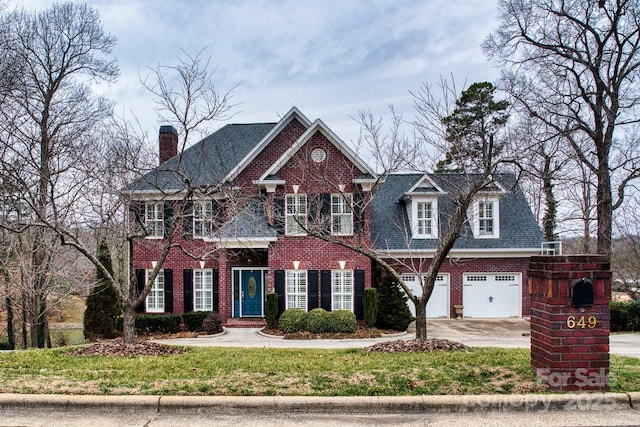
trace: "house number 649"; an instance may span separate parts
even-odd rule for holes
[[[577,320],[575,316],[568,316],[567,321],[567,328],[573,329],[577,327],[583,329],[587,328],[592,329],[597,325],[597,321],[596,317],[592,316],[585,318],[585,316],[580,316]]]

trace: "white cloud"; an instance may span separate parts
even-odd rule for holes
[[[118,112],[133,110],[152,136],[158,127],[150,94],[140,87],[138,74],[147,75],[146,67],[174,63],[182,48],[192,55],[206,47],[213,64],[218,64],[218,88],[225,90],[238,85],[233,92],[235,102],[239,103],[233,122],[275,121],[295,104],[312,119],[321,118],[345,141],[356,139],[360,129],[350,117],[365,109],[384,114],[388,103],[394,103],[398,111],[411,115],[412,100],[408,90],[416,90],[423,81],[437,83],[441,76],[454,75],[459,83],[494,79],[497,73],[483,56],[479,46],[494,26],[496,1],[470,0],[464,2],[409,0],[384,1],[350,0],[313,1],[303,0],[243,0],[239,1],[175,0],[88,0],[88,4],[98,9],[105,30],[119,39],[115,53],[121,69],[121,79],[104,92],[118,102]],[[9,5],[24,4],[27,9],[43,9],[54,2],[45,0],[13,0]]]

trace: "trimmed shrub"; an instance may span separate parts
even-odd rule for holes
[[[275,293],[269,293],[266,296],[265,317],[267,324],[268,329],[275,329],[278,311],[278,295]]]
[[[378,300],[377,289],[373,288],[365,288],[364,291],[363,300],[363,304],[364,318],[366,326],[370,328],[374,326],[376,321],[378,308]]]
[[[308,313],[307,318],[307,324],[306,328],[309,332],[317,334],[327,332],[329,328],[330,318],[329,320],[330,315],[327,311],[321,308],[314,308]]]
[[[158,315],[144,314],[142,315],[137,315],[135,321],[135,327],[136,333],[143,334],[150,334],[157,333],[172,334],[180,331],[181,315]]]
[[[307,313],[303,310],[299,308],[292,308],[284,311],[280,317],[279,322],[281,331],[285,333],[292,333],[301,331],[306,329],[307,317]]]
[[[186,330],[193,332],[198,332],[203,330],[203,324],[204,320],[208,317],[211,312],[209,311],[193,311],[193,312],[182,313],[182,319]]]
[[[209,312],[207,316],[204,320],[202,324],[202,329],[205,333],[209,335],[216,334],[222,332],[222,323],[221,318],[218,312],[214,311],[213,312]]]
[[[414,319],[407,304],[408,299],[398,284],[392,278],[387,276],[382,279],[378,284],[377,288],[378,292],[378,313],[376,321],[376,327],[383,329],[391,329],[401,331],[406,331],[408,326]]]
[[[640,331],[640,300],[636,300],[628,304],[628,316],[627,331],[632,331],[636,332]]]
[[[611,332],[619,332],[627,330],[628,322],[628,308],[629,304],[624,302],[616,301],[612,301],[610,304],[610,328]]]
[[[356,318],[354,313],[350,311],[346,310],[337,310],[329,313],[328,320],[328,328],[327,332],[344,333],[352,333],[356,332],[358,326]]]

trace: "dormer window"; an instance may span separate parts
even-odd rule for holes
[[[438,215],[437,198],[418,198],[414,197],[411,201],[411,218],[413,238],[438,238],[438,223],[437,221]]]
[[[307,217],[307,199],[306,194],[288,194],[286,197],[286,210],[285,227],[287,235],[306,235]]]
[[[475,238],[499,238],[499,199],[497,198],[483,198],[477,201],[474,205],[472,223],[473,221],[473,232]]]

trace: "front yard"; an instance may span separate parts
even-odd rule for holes
[[[203,395],[304,395],[327,396],[453,394],[500,394],[539,393],[547,391],[537,380],[531,369],[528,349],[477,348],[451,351],[392,353],[366,353],[359,349],[339,350],[224,348],[189,348],[185,354],[162,356],[108,357],[102,356],[70,356],[67,349],[21,351],[0,354],[0,393],[122,394]],[[611,392],[640,391],[640,359],[611,356]]]

